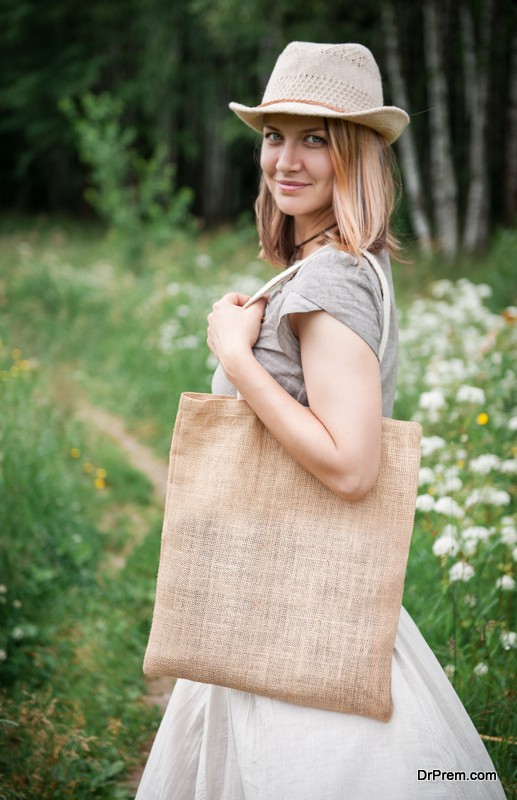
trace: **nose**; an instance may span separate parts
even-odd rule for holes
[[[281,148],[276,165],[277,170],[282,173],[286,173],[299,171],[301,167],[301,159],[296,142],[286,138]]]

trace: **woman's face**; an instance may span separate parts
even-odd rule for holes
[[[261,153],[261,166],[269,188],[279,208],[283,213],[297,217],[305,217],[307,223],[325,218],[331,210],[335,174],[331,159],[323,118],[282,114],[267,114],[264,120],[264,136]]]

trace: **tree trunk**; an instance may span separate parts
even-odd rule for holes
[[[508,224],[513,225],[517,220],[517,33],[513,36],[509,86],[509,97],[507,117],[506,153],[506,167],[505,171],[506,179],[506,213]]]
[[[424,208],[422,190],[422,184],[415,146],[411,128],[407,127],[398,141],[398,145],[402,163],[404,181],[409,201],[411,222],[420,247],[424,253],[429,254],[431,250],[431,235],[429,222]],[[409,112],[409,105],[406,88],[400,61],[398,37],[392,4],[387,4],[383,9],[382,17],[386,52],[386,63],[394,104]]]
[[[444,72],[438,44],[438,25],[436,8],[433,0],[426,0],[423,7],[424,19],[424,37],[430,104],[430,129],[431,183],[436,223],[436,229],[442,250],[447,257],[451,257],[456,253],[458,236],[457,209],[457,190],[451,150],[449,122],[447,104],[447,90]]]
[[[222,100],[220,90],[215,81],[210,89],[205,94],[204,148],[202,213],[205,220],[209,223],[220,221],[225,214],[227,161],[227,146],[223,136],[223,125],[227,112],[227,102]]]
[[[480,47],[476,58],[475,32],[471,9],[467,5],[463,5],[460,10],[460,16],[463,41],[466,110],[470,128],[469,145],[469,161],[470,181],[468,193],[463,240],[464,249],[468,252],[472,252],[485,246],[488,232],[487,218],[488,214],[488,185],[486,141],[488,87],[488,64],[492,10],[492,0],[484,0],[480,23]]]

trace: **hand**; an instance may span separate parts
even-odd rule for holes
[[[269,293],[246,309],[242,308],[250,297],[236,292],[232,292],[226,295],[213,305],[213,310],[208,316],[207,344],[217,358],[226,374],[232,372],[237,361],[250,353],[259,336],[262,316],[269,296]]]

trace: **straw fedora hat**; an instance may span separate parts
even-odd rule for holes
[[[409,122],[409,116],[402,109],[392,106],[384,106],[381,77],[377,64],[370,50],[359,44],[321,44],[305,42],[291,42],[280,55],[269,79],[261,104],[255,107],[249,107],[232,102],[229,107],[249,126],[262,133],[265,115],[269,113],[280,113],[341,118],[365,125],[381,133],[389,144],[397,139]]]

